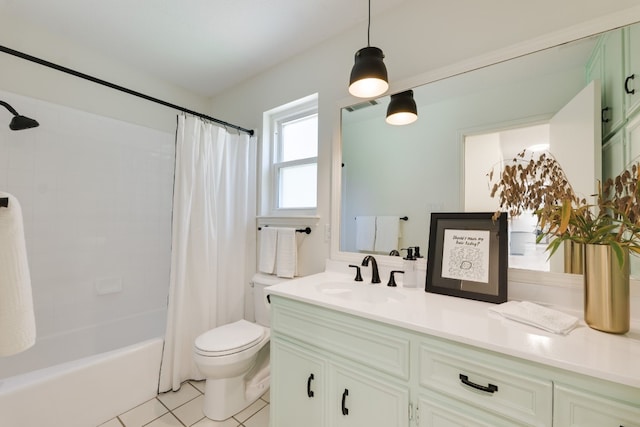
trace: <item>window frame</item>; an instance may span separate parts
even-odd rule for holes
[[[268,122],[269,134],[269,163],[264,165],[269,168],[269,198],[269,210],[271,215],[280,216],[313,215],[317,212],[317,191],[318,181],[317,177],[318,165],[318,156],[286,161],[280,161],[283,141],[282,136],[282,127],[284,123],[315,115],[319,121],[317,93],[266,113]],[[280,172],[283,168],[316,164],[316,195],[315,206],[299,207],[292,208],[279,206],[280,196]],[[317,134],[315,144],[319,144]]]

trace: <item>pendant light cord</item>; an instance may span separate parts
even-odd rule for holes
[[[368,18],[367,37],[367,46],[370,47],[370,37],[371,17],[371,0],[368,0]]]

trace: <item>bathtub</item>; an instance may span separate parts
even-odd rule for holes
[[[33,367],[44,362],[33,356],[24,359],[30,371],[17,375],[0,377],[0,426],[23,427],[57,426],[72,427],[94,427],[156,396],[163,343],[163,336],[158,336],[116,349],[43,368],[33,370]],[[51,358],[56,360],[61,356],[55,352],[65,345],[68,353],[74,354],[73,350],[84,352],[92,345],[79,342],[72,346],[71,338],[66,335],[60,344],[45,341],[44,348],[51,347]],[[86,339],[90,334],[86,331],[80,331],[76,336]],[[0,368],[5,364],[0,357]],[[164,322],[158,326],[164,331]],[[41,358],[47,358],[40,350]]]

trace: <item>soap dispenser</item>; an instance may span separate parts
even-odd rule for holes
[[[413,288],[417,287],[417,281],[416,258],[413,247],[408,247],[410,248],[402,249],[407,251],[407,256],[403,258],[403,268],[404,272],[403,279],[403,287],[408,288]]]

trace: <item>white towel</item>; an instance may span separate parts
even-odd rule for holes
[[[276,257],[276,276],[284,278],[293,278],[297,273],[297,251],[296,230],[293,228],[277,228],[277,234]]]
[[[381,252],[387,254],[394,249],[398,250],[399,228],[399,216],[376,216],[376,232],[374,248],[374,252]]]
[[[262,226],[260,234],[260,242],[258,258],[259,260],[259,271],[268,274],[273,274],[275,270],[276,251],[278,230],[273,227],[266,227]]]
[[[520,302],[514,301],[510,301],[488,309],[489,311],[499,314],[506,318],[533,326],[544,330],[550,332],[563,335],[567,334],[578,325],[578,318],[540,305],[525,301]]]
[[[376,234],[376,216],[356,216],[356,250],[361,251],[374,251],[374,246]]]
[[[21,208],[16,198],[8,193],[0,192],[0,198],[9,198],[9,207],[0,207],[0,356],[6,356],[18,353],[29,348],[35,343],[36,329],[29,269],[28,266]]]

